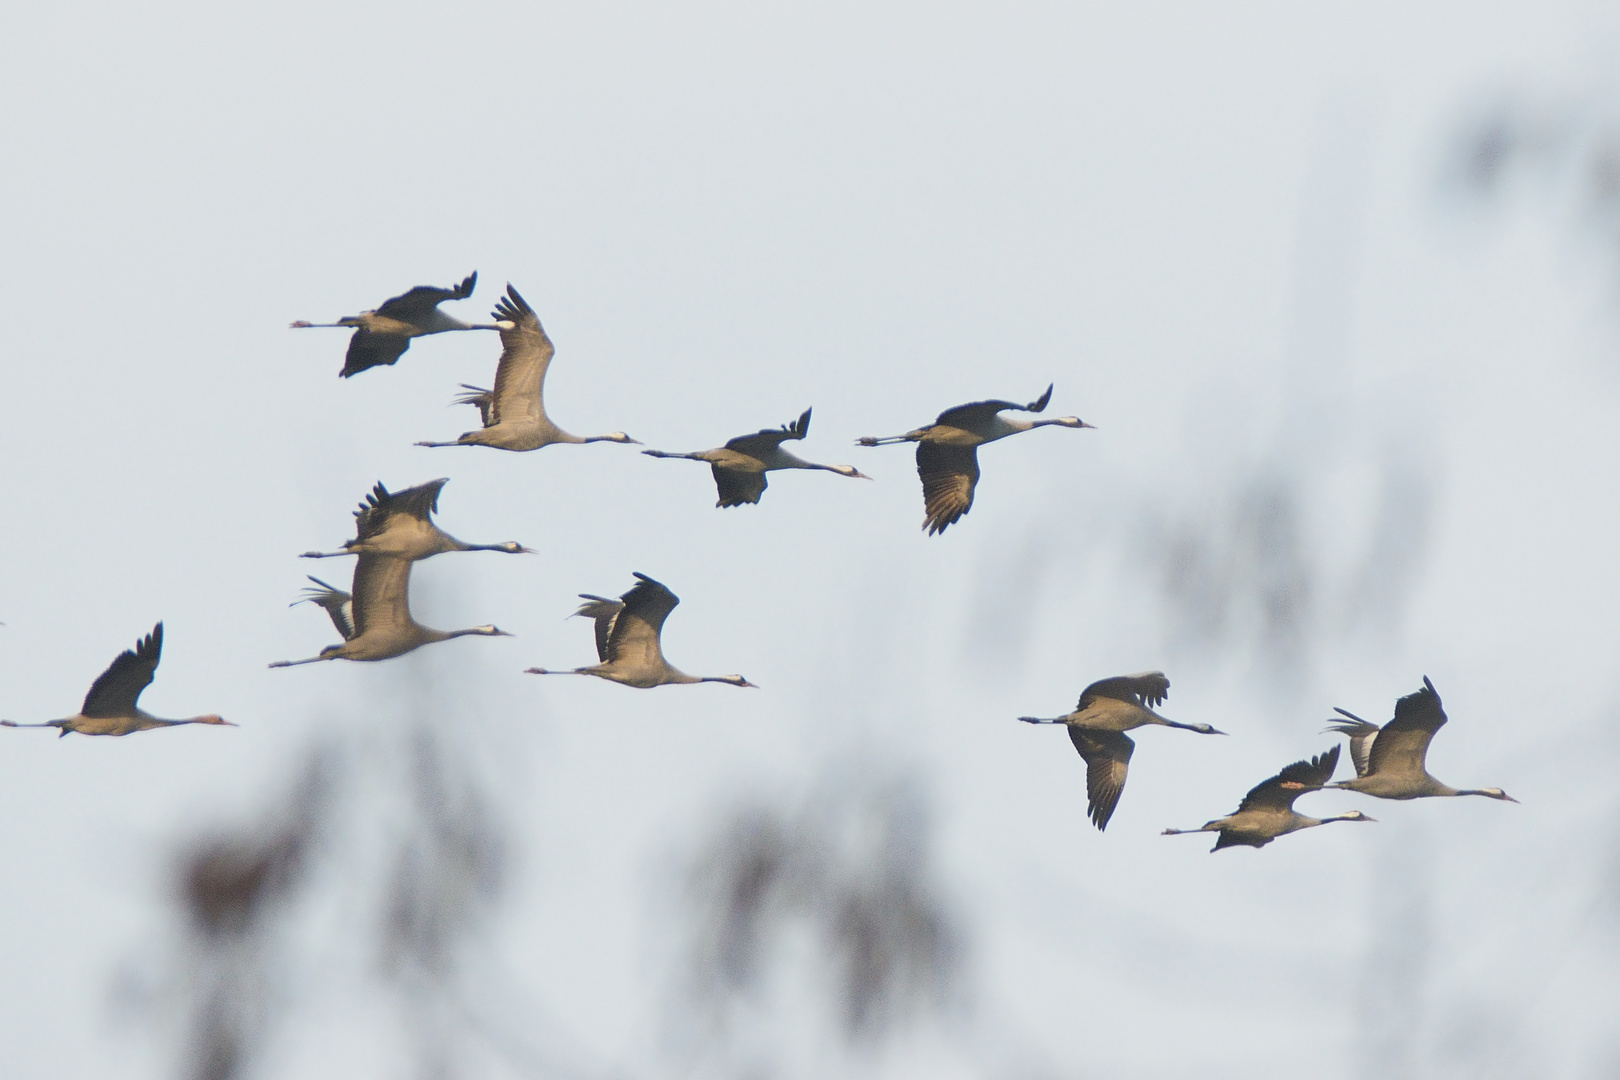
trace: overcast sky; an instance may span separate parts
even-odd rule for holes
[[[0,716],[30,722],[68,715],[110,659],[164,619],[165,660],[141,704],[161,716],[217,712],[241,725],[97,739],[21,731],[0,738],[0,1039],[7,1076],[64,1079],[175,1076],[173,850],[271,807],[323,738],[387,773],[414,723],[431,723],[493,795],[511,858],[484,944],[527,1004],[500,1006],[588,1075],[666,1076],[682,875],[737,804],[796,805],[841,768],[905,777],[931,808],[931,873],[963,929],[962,1002],[851,1058],[762,1052],[768,1075],[1239,1077],[1306,1060],[1321,1077],[1605,1077],[1620,1069],[1615,762],[1620,375],[1613,268],[1574,167],[1514,175],[1488,199],[1460,190],[1452,166],[1471,125],[1504,102],[1538,102],[1590,136],[1615,115],[1620,18],[1591,4],[1161,4],[1079,12],[1073,5],[397,4],[26,5],[0,35],[0,313],[8,390],[0,400]],[[718,511],[707,469],[606,443],[525,453],[413,447],[474,426],[457,385],[490,380],[499,344],[489,333],[420,339],[397,365],[338,380],[346,333],[285,328],[361,311],[415,284],[449,285],[477,269],[478,292],[445,310],[480,320],[509,280],[532,302],[557,346],[546,402],[561,426],[686,452],[815,411],[804,457],[857,466],[876,481],[778,473],[760,506]],[[308,571],[346,583],[349,562],[295,557],[346,540],[361,495],[445,476],[440,524],[466,541],[520,540],[540,555],[451,554],[416,567],[414,613],[437,628],[493,622],[516,637],[451,641],[390,662],[267,670],[334,640],[321,611],[294,601]],[[1378,817],[1211,856],[1205,838],[1159,838],[1230,811],[1249,786],[1332,742],[1320,733],[1335,704],[1380,721],[1428,674],[1451,714],[1429,765],[1456,787],[1503,786],[1522,806],[1466,798],[1400,805],[1322,794],[1301,809]],[[336,922],[308,940],[345,943],[348,982],[288,961],[284,1016],[254,1076],[404,1076],[398,1027]],[[1041,430],[985,449],[975,508],[942,537],[926,538],[910,448],[856,448],[979,397],[1032,400],[1054,382],[1051,415],[1079,414],[1097,431]],[[1148,730],[1107,834],[1085,822],[1084,767],[1060,732],[1013,722],[1064,713],[1092,679],[1161,667],[1171,678],[1167,716],[1228,730],[1228,740]],[[761,687],[628,688],[520,674],[594,659],[574,594],[622,592],[647,572],[682,596],[663,637],[671,661],[695,674],[741,673]],[[133,1012],[111,988],[134,980],[152,1001]]]

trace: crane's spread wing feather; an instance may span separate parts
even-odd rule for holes
[[[480,413],[482,426],[486,428],[492,426],[495,422],[493,414],[494,398],[493,391],[468,384],[461,384],[462,388],[470,392],[456,397],[453,403],[471,405],[477,407]]]
[[[471,296],[476,284],[477,276],[476,270],[457,286],[450,288],[419,286],[386,301],[376,310],[377,314],[405,322],[418,323],[429,316],[439,304],[446,301],[464,299]]]
[[[1417,775],[1426,771],[1426,753],[1432,737],[1446,722],[1447,718],[1438,695],[1426,676],[1422,689],[1398,699],[1394,718],[1385,725],[1373,740],[1369,754],[1369,768],[1371,772],[1399,772]]]
[[[1073,744],[1087,764],[1088,813],[1091,820],[1100,831],[1105,829],[1116,807],[1126,780],[1129,762],[1134,750],[1134,742],[1124,733],[1090,730],[1070,725],[1068,730]]]
[[[311,575],[307,578],[320,588],[305,588],[299,600],[293,603],[312,602],[322,607],[341,636],[347,641],[355,636],[352,598],[350,594]]]
[[[591,594],[579,594],[581,599],[587,601],[573,614],[594,619],[594,633],[597,654],[600,662],[608,662],[609,643],[615,621],[625,606],[621,601]]]
[[[1127,702],[1145,708],[1154,708],[1166,700],[1170,684],[1163,672],[1154,671],[1129,675],[1111,677],[1096,681],[1085,688],[1079,700],[1077,711],[1083,710],[1098,698],[1108,698]]]
[[[394,493],[390,512],[414,517],[424,522],[431,522],[431,515],[437,510],[437,499],[444,485],[448,482],[448,478],[441,478]]]
[[[379,481],[355,512],[358,539],[364,540],[377,536],[386,530],[390,519],[396,515],[411,517],[431,525],[431,514],[436,511],[436,499],[448,479],[440,479],[392,493]]]
[[[926,515],[924,525],[930,535],[938,533],[957,521],[971,509],[979,473],[975,447],[961,447],[919,442],[916,451],[917,468],[923,485]]]
[[[768,485],[766,472],[728,469],[716,464],[710,466],[719,497],[716,505],[723,508],[747,504],[757,504]]]
[[[734,438],[724,444],[727,449],[758,458],[780,446],[781,442],[801,440],[807,436],[812,410],[807,408],[794,423],[775,429],[763,429],[755,433]]]
[[[86,696],[81,711],[84,716],[112,718],[130,716],[135,710],[139,696],[152,681],[161,656],[163,625],[160,621],[150,633],[136,643],[134,649],[123,651],[95,681]]]
[[[406,627],[412,622],[409,607],[409,584],[412,561],[392,556],[363,555],[357,560],[352,587],[353,598],[352,609],[356,637],[372,632]]]
[[[1347,720],[1331,721],[1327,730],[1346,735],[1348,739],[1351,758],[1358,777],[1367,776],[1370,771],[1370,752],[1372,743],[1379,733],[1379,726],[1364,720],[1341,709],[1337,709]]]
[[[509,283],[506,295],[499,301],[493,313],[495,319],[515,324],[513,329],[500,331],[503,350],[498,365],[486,426],[491,426],[490,417],[496,423],[528,419],[537,421],[544,417],[543,386],[546,373],[554,353],[554,347],[532,308]]]
[[[1296,798],[1307,791],[1321,788],[1331,779],[1338,760],[1340,748],[1335,744],[1325,753],[1288,765],[1277,774],[1252,788],[1240,803],[1237,813],[1261,808],[1283,810],[1291,809]],[[1300,787],[1285,787],[1284,784],[1296,784]]]
[[[347,378],[372,367],[394,364],[409,347],[410,338],[404,335],[369,331],[361,327],[351,336],[340,377]]]
[[[662,660],[660,640],[661,628],[670,612],[679,604],[679,598],[664,585],[637,571],[638,584],[621,596],[623,609],[615,620],[608,636],[606,663],[625,661],[639,666],[654,665]]]
[[[987,423],[995,414],[1005,410],[1012,410],[1039,413],[1045,409],[1053,392],[1053,386],[1049,385],[1045,392],[1035,401],[1025,404],[995,399],[963,404],[944,411],[936,419],[935,424],[971,429]]]

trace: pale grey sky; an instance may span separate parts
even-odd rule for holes
[[[165,660],[142,704],[163,716],[215,711],[243,725],[104,740],[13,731],[0,741],[0,1039],[7,1076],[60,1079],[174,1076],[170,851],[271,805],[315,740],[330,736],[389,776],[413,714],[432,720],[497,795],[512,860],[486,944],[534,1008],[498,1020],[539,1032],[588,1075],[667,1076],[677,876],[738,799],[801,800],[841,761],[913,775],[932,801],[938,876],[967,933],[966,1014],[924,1020],[884,1055],[766,1057],[773,1075],[1236,1077],[1303,1060],[1325,1077],[1608,1077],[1619,1065],[1614,808],[1617,484],[1615,283],[1569,178],[1522,178],[1491,204],[1464,203],[1444,183],[1449,151],[1478,111],[1505,94],[1561,104],[1591,131],[1613,112],[1620,19],[1597,4],[1075,5],[246,5],[36,5],[10,14],[0,45],[3,340],[0,715],[24,721],[66,716],[110,658],[163,618]],[[706,470],[606,445],[518,454],[411,446],[470,428],[456,385],[492,377],[494,335],[449,335],[416,343],[397,366],[338,380],[345,334],[285,328],[358,311],[417,283],[450,284],[476,268],[478,293],[447,311],[482,318],[508,280],[532,302],[557,345],[547,402],[561,425],[688,451],[816,410],[806,457],[859,466],[875,484],[810,473],[774,479],[762,505],[720,512]],[[309,571],[347,581],[347,563],[294,557],[347,538],[352,506],[377,479],[397,488],[444,475],[439,521],[464,540],[522,540],[540,556],[448,555],[418,567],[414,604],[430,626],[496,623],[517,637],[452,641],[385,664],[265,669],[333,640],[319,610],[289,607]],[[1250,785],[1331,742],[1319,733],[1334,704],[1379,719],[1429,674],[1452,714],[1430,766],[1457,786],[1499,785],[1522,800],[1395,805],[1324,795],[1312,807],[1380,818],[1211,857],[1203,840],[1156,835],[1228,812]],[[257,1076],[401,1076],[399,1023],[369,983],[362,944],[335,915],[311,916],[278,984],[289,1006]],[[979,397],[1033,398],[1051,381],[1053,414],[1080,414],[1098,431],[1042,431],[987,448],[973,513],[929,540],[909,450],[853,447]],[[1170,716],[1231,731],[1224,741],[1148,731],[1107,834],[1084,821],[1084,768],[1061,734],[1012,721],[1063,712],[1092,678],[1156,667],[1171,675]],[[626,688],[519,674],[592,658],[575,593],[622,593],[639,569],[683,597],[664,638],[672,660],[695,673],[741,672],[763,688]],[[160,987],[144,1013],[110,1005],[109,986],[133,970]],[[783,1046],[814,1045],[815,1022],[778,1017]],[[1293,621],[1266,629],[1281,596]]]

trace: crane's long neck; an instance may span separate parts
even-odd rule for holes
[[[283,668],[319,662],[338,658],[338,652],[329,653],[324,652],[320,655],[306,659],[273,662],[267,665],[271,668]]]
[[[857,440],[857,445],[866,446],[878,446],[920,441],[926,436],[929,429],[916,429],[901,435],[889,437],[863,437]]]
[[[425,643],[433,643],[466,636],[510,636],[495,627],[486,625],[449,631],[443,631],[422,627],[418,627]]]
[[[507,544],[470,544],[451,538],[452,542],[451,550],[458,551],[493,551],[514,553],[525,550],[513,543]]]
[[[1219,831],[1228,822],[1230,818],[1214,819],[1200,827],[1189,829],[1176,829],[1168,828],[1162,831],[1161,835],[1180,835]]]

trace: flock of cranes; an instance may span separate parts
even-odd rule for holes
[[[465,323],[440,311],[440,303],[470,298],[478,280],[475,272],[451,289],[419,286],[371,310],[330,323],[293,322],[291,326],[353,328],[340,377],[398,362],[414,338],[451,331],[495,330],[503,345],[491,390],[465,384],[457,403],[477,406],[482,426],[447,442],[421,441],[419,447],[479,446],[527,452],[555,444],[640,443],[621,431],[582,438],[557,427],[544,408],[544,380],[555,350],[533,309],[510,283],[487,323]],[[432,520],[446,477],[391,493],[379,482],[354,511],[356,535],[337,551],[304,551],[302,558],[357,557],[349,592],[316,578],[296,602],[320,605],[343,640],[312,657],[269,664],[278,669],[329,660],[380,661],[462,636],[510,636],[492,624],[448,631],[422,626],[410,614],[409,589],[413,562],[451,551],[533,552],[516,541],[470,545],[445,532]],[[1423,688],[1398,700],[1393,719],[1380,727],[1342,709],[1327,731],[1347,735],[1357,776],[1333,783],[1340,747],[1290,765],[1248,791],[1235,812],[1194,829],[1166,829],[1165,835],[1216,831],[1215,851],[1230,846],[1262,847],[1278,836],[1335,821],[1373,821],[1358,810],[1317,819],[1294,811],[1295,800],[1310,792],[1339,788],[1389,800],[1474,795],[1515,802],[1499,788],[1454,789],[1427,773],[1428,744],[1448,719],[1427,676]],[[992,399],[948,408],[931,424],[894,437],[858,439],[866,447],[914,442],[925,507],[924,529],[933,537],[959,521],[971,508],[980,474],[976,450],[985,444],[1041,427],[1093,428],[1075,416],[1039,419],[1003,415],[1044,413],[1054,391],[1051,385],[1028,405]],[[1029,724],[1064,724],[1085,765],[1089,817],[1099,831],[1107,827],[1123,791],[1135,743],[1125,732],[1153,725],[1212,735],[1226,734],[1206,724],[1178,723],[1158,714],[1171,685],[1161,671],[1099,679],[1085,688],[1074,711],[1056,718],[1019,717]],[[663,584],[637,571],[637,583],[617,599],[584,593],[576,615],[592,619],[598,664],[560,670],[531,667],[525,673],[589,675],[635,688],[710,682],[753,688],[743,675],[693,676],[673,667],[662,654],[661,629],[680,599]],[[166,721],[139,709],[138,696],[152,681],[162,653],[162,623],[135,646],[119,655],[91,687],[78,714],[33,725],[0,720],[0,725],[114,736],[187,724],[230,724],[215,714]],[[710,465],[721,509],[760,502],[772,470],[816,470],[870,480],[854,466],[811,463],[782,448],[807,436],[812,414],[808,407],[793,423],[733,438],[717,449],[681,453],[645,449],[651,457],[700,461]]]

